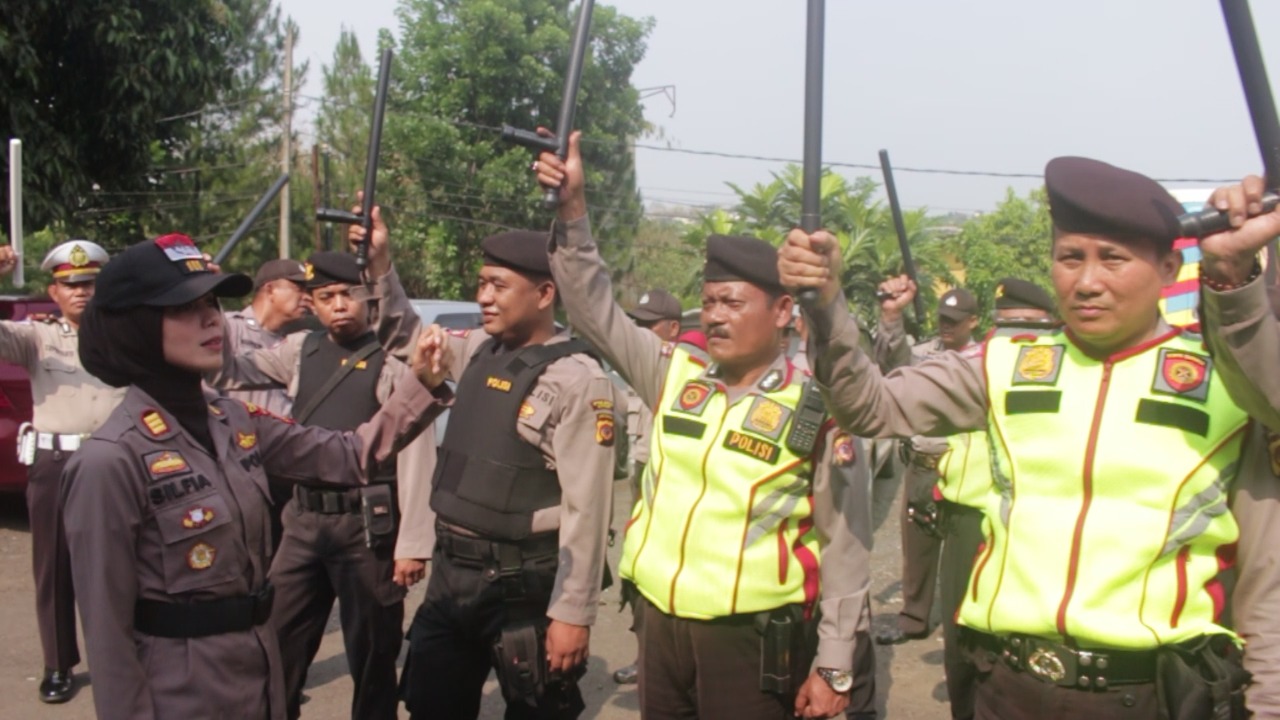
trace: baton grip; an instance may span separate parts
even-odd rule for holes
[[[318,221],[352,225],[362,224],[364,218],[359,214],[344,210],[328,208],[321,208],[316,211],[316,218]]]
[[[545,137],[535,132],[513,127],[509,125],[503,125],[501,132],[502,139],[507,142],[523,146],[535,151],[545,151],[560,154],[561,150],[558,138],[554,137]]]
[[[1178,220],[1180,228],[1179,236],[1187,238],[1201,238],[1231,229],[1228,214],[1213,208],[1209,208],[1180,216]],[[1280,202],[1280,195],[1273,191],[1264,194],[1262,200],[1263,214],[1274,211]]]

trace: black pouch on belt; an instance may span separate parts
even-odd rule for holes
[[[499,683],[504,697],[508,704],[523,704],[535,709],[545,689],[547,674],[547,666],[543,635],[536,620],[507,625],[503,630],[493,648]]]
[[[398,517],[395,486],[388,484],[375,484],[360,488],[361,512],[366,546],[374,550],[388,549],[394,547],[397,535]]]
[[[805,621],[803,610],[800,606],[790,605],[772,611],[756,614],[755,629],[761,634],[760,691],[786,696],[795,693],[807,678],[811,652],[810,634],[816,624]]]
[[[1245,706],[1244,691],[1252,676],[1242,666],[1242,653],[1226,635],[1213,635],[1176,645],[1162,647],[1157,652],[1157,669],[1156,686],[1161,720],[1242,720],[1250,716]]]

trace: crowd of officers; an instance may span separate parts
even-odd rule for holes
[[[907,276],[884,280],[875,341],[867,342],[840,289],[840,244],[830,233],[792,231],[781,250],[755,238],[712,235],[706,243],[700,330],[681,334],[679,301],[655,288],[628,313],[618,305],[587,216],[584,171],[574,135],[566,159],[544,152],[531,171],[561,196],[552,232],[508,231],[486,238],[477,285],[483,328],[447,331],[419,320],[393,267],[391,234],[375,210],[366,266],[341,251],[265,263],[255,278],[222,272],[178,233],[136,244],[114,258],[84,239],[57,246],[44,262],[61,317],[0,325],[0,357],[29,369],[36,411],[18,446],[28,470],[44,702],[65,702],[75,691],[75,605],[80,607],[99,718],[299,718],[304,684],[336,599],[353,687],[352,718],[394,718],[402,701],[413,718],[476,718],[485,679],[496,670],[509,718],[576,718],[585,710],[579,686],[603,587],[615,476],[634,483],[617,575],[633,613],[639,656],[614,679],[637,684],[642,718],[875,717],[875,658],[870,626],[871,486],[893,437],[903,446],[903,611],[875,642],[889,645],[928,635],[939,573],[948,694],[953,718],[1280,718],[1280,576],[1274,552],[1280,497],[1280,333],[1255,256],[1280,230],[1280,213],[1261,214],[1259,178],[1217,191],[1210,203],[1231,214],[1232,230],[1201,241],[1202,329],[1168,327],[1158,312],[1160,289],[1178,280],[1177,202],[1150,178],[1094,160],[1061,157],[1047,164],[1054,296],[1012,277],[997,287],[993,332],[977,339],[978,303],[962,288],[945,292],[937,307],[938,338],[912,345],[904,315],[918,289]],[[426,597],[409,622],[407,661],[397,676],[407,587],[427,579]],[[218,300],[253,293],[244,311],[223,313]],[[791,293],[809,287],[817,300],[800,308]],[[447,408],[451,418],[439,438],[431,424]],[[16,263],[0,249],[0,273]],[[562,308],[574,332],[556,324]]]

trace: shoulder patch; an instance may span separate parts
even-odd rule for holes
[[[843,431],[836,433],[833,444],[833,458],[834,464],[843,467],[852,465],[856,458],[856,451],[854,442],[851,435]]]
[[[1206,401],[1209,385],[1208,379],[1212,370],[1212,361],[1209,357],[1194,353],[1161,348],[1159,352],[1158,369],[1151,388],[1153,392],[1194,400],[1202,403]]]
[[[611,447],[614,445],[615,433],[615,424],[613,414],[609,412],[597,414],[596,421],[595,441],[599,445],[606,447]]]
[[[142,412],[141,419],[144,425],[152,435],[158,437],[165,434],[169,431],[169,427],[164,419],[157,410],[148,408]]]

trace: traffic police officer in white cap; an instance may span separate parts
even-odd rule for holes
[[[30,375],[33,403],[33,423],[23,425],[19,433],[19,460],[29,466],[27,496],[32,536],[33,567],[36,587],[37,623],[41,639],[45,670],[38,694],[42,701],[55,704],[70,699],[75,689],[71,669],[81,661],[76,639],[75,608],[69,561],[58,499],[63,466],[88,434],[98,428],[119,402],[124,391],[111,388],[84,370],[77,351],[79,320],[93,294],[96,277],[110,256],[101,246],[81,238],[60,244],[50,251],[40,267],[54,276],[47,292],[62,314],[45,322],[0,321],[0,359],[24,367]],[[19,261],[10,246],[0,247],[0,275],[12,272]]]

